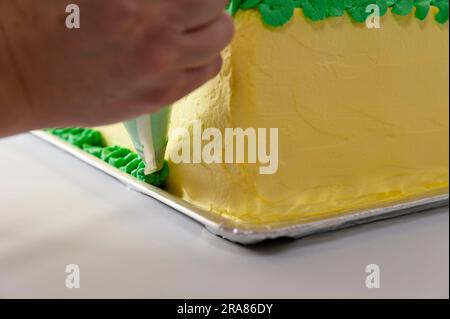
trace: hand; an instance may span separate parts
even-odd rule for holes
[[[232,39],[234,30],[232,20],[224,11],[227,0],[77,0],[81,13],[81,29],[67,29],[65,25],[65,8],[72,0],[0,0],[0,136],[43,127],[91,126],[116,122],[154,111],[183,97],[216,75],[220,70],[222,64],[220,53]]]

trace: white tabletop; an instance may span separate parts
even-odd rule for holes
[[[252,247],[243,247],[216,237],[194,222],[151,198],[127,189],[123,185],[101,172],[29,135],[0,139],[0,297],[52,297],[199,298],[231,298],[400,297],[449,297],[449,218],[448,207],[336,232],[313,236],[302,240],[274,242]],[[369,264],[377,264],[380,268],[380,289],[368,289],[365,284],[367,274],[364,267]],[[67,289],[65,268],[69,263],[80,266],[80,289]]]

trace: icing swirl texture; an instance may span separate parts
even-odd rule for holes
[[[99,131],[85,128],[58,128],[56,129],[48,129],[46,131],[100,159],[112,166],[119,169],[124,172],[131,175],[139,180],[155,186],[162,186],[168,177],[169,173],[169,168],[167,162],[165,162],[162,170],[158,172],[148,175],[144,174],[145,164],[138,154],[126,148],[114,145],[112,146],[104,146],[102,135]]]
[[[372,4],[377,5],[380,9],[381,16],[385,15],[390,10],[394,15],[406,16],[414,10],[417,18],[421,20],[425,19],[429,13],[432,6],[437,8],[439,12],[435,15],[435,19],[438,23],[445,24],[449,19],[449,0],[230,0],[227,9],[230,14],[234,15],[240,10],[256,9],[260,12],[262,19],[266,25],[276,27],[282,26],[291,20],[294,15],[295,8],[302,8],[304,16],[313,21],[319,21],[327,18],[343,16],[347,12],[353,20],[360,23],[364,22],[371,13],[366,11],[367,7]]]

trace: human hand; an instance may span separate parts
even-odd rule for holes
[[[92,126],[116,122],[154,111],[183,97],[216,75],[221,69],[220,53],[232,39],[234,29],[231,19],[224,11],[227,0],[77,0],[81,13],[81,29],[67,29],[65,25],[65,9],[71,0],[1,0],[0,5],[0,87],[9,88],[0,91],[0,136],[43,127]]]

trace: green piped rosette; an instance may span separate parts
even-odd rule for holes
[[[379,6],[381,17],[389,11],[396,15],[405,16],[414,11],[417,18],[421,20],[425,19],[428,15],[432,6],[438,8],[438,12],[435,16],[435,20],[439,23],[444,24],[449,20],[449,0],[230,0],[227,9],[230,14],[234,15],[240,10],[256,9],[260,12],[262,19],[267,26],[278,27],[282,26],[291,20],[294,15],[295,8],[302,8],[304,16],[313,21],[323,20],[327,18],[343,16],[347,12],[351,18],[360,23],[363,23],[371,13],[366,10],[369,5],[374,4]]]
[[[105,146],[100,132],[95,130],[83,128],[62,128],[60,129],[47,129],[46,131],[92,155],[117,168],[126,173],[131,175],[139,180],[155,186],[162,186],[167,179],[169,174],[169,169],[167,161],[163,161],[162,169],[157,172],[150,174],[145,174],[145,163],[138,154],[128,149],[117,146]]]

